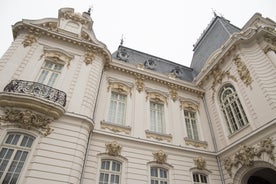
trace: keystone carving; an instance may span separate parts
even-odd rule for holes
[[[252,166],[254,163],[254,159],[255,157],[259,158],[265,153],[268,155],[271,160],[275,161],[275,158],[273,152],[275,147],[272,142],[272,138],[268,138],[259,142],[257,146],[252,146],[248,147],[244,145],[240,146],[240,148],[233,157],[226,157],[224,160],[224,166],[228,173],[231,178],[232,176],[232,169],[233,167],[237,168],[240,166]]]
[[[5,122],[9,122],[18,124],[21,127],[26,129],[30,129],[32,128],[37,129],[41,131],[43,135],[47,136],[48,135],[52,132],[52,130],[49,126],[52,120],[51,119],[41,115],[33,112],[29,110],[22,111],[20,110],[7,109],[5,112],[5,115],[1,116],[0,119],[1,120]]]
[[[202,157],[196,157],[198,158],[194,158],[194,162],[197,168],[197,169],[201,170],[206,169],[206,162],[204,158]]]
[[[115,156],[119,156],[121,152],[121,148],[123,148],[115,141],[111,142],[113,143],[106,144],[106,150],[108,155]]]
[[[163,150],[159,150],[159,151],[153,153],[154,158],[157,163],[162,164],[166,163],[167,159],[167,155]]]

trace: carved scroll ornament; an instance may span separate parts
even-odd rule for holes
[[[244,62],[243,62],[239,56],[237,56],[233,59],[234,61],[235,66],[236,64],[238,75],[239,73],[240,78],[248,88],[249,85],[251,89],[252,88],[251,85],[252,81],[253,81],[251,77],[250,73],[247,67]]]
[[[167,159],[167,155],[163,150],[159,150],[159,151],[153,153],[153,156],[156,162],[160,164],[162,164],[166,163]]]
[[[122,147],[115,141],[111,142],[113,143],[106,144],[106,150],[108,155],[113,156],[119,156],[121,152]]]
[[[272,142],[272,138],[268,138],[258,142],[260,143],[256,146],[251,146],[249,147],[244,145],[240,146],[240,148],[236,153],[234,156],[225,158],[224,161],[224,166],[228,173],[231,178],[232,176],[232,169],[233,167],[237,168],[240,166],[252,166],[254,163],[254,159],[255,157],[260,158],[262,154],[266,153],[270,159],[274,161],[275,159],[273,152],[275,147]]]
[[[27,34],[22,42],[23,46],[25,47],[30,46],[37,41],[37,40],[36,36],[32,34],[28,34],[28,36]]]
[[[9,122],[18,124],[21,127],[27,129],[33,129],[31,128],[38,129],[43,135],[47,136],[48,135],[52,132],[52,130],[49,125],[52,121],[52,119],[46,117],[36,113],[29,110],[24,110],[26,111],[20,110],[8,109],[5,111],[5,115],[1,116],[0,119],[1,120],[2,120],[5,122]]]
[[[194,158],[194,162],[197,168],[197,169],[201,170],[206,169],[206,162],[204,158],[202,157],[196,157],[198,158]]]

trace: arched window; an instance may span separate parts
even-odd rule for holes
[[[0,183],[9,183],[16,184],[18,180],[23,167],[30,151],[35,138],[32,136],[26,134],[10,132],[6,136],[3,143],[2,144],[0,152]]]
[[[153,166],[150,168],[150,172],[151,184],[169,184],[168,170],[164,168],[160,167]]]
[[[231,134],[237,131],[241,128],[245,126],[248,122],[248,120],[244,111],[241,103],[235,90],[233,86],[229,84],[227,84],[221,89],[220,96],[219,95],[220,99],[221,108],[223,112],[224,116],[226,120],[229,131]]]
[[[103,159],[101,162],[100,174],[99,179],[99,184],[120,184],[121,182],[122,164],[121,162],[115,160]]]

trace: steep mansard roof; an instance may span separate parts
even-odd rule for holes
[[[173,74],[177,78],[190,82],[192,82],[195,76],[200,72],[210,55],[216,50],[223,45],[230,36],[235,32],[239,32],[241,30],[229,22],[229,21],[222,17],[217,16],[213,18],[213,19],[201,36],[198,41],[194,46],[194,52],[190,68],[158,57],[154,56],[138,51],[120,45],[117,51],[111,55],[112,57],[125,62],[136,65],[141,65],[145,68],[167,75]]]

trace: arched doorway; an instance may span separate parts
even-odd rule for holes
[[[248,167],[246,166],[241,167],[236,173],[233,182],[235,184],[275,184],[276,182],[276,167],[272,164],[267,162],[261,161],[255,161],[253,165],[253,166]]]
[[[276,182],[276,171],[273,170],[269,168],[263,168],[265,169],[261,169],[255,172],[249,176],[247,183],[248,184],[275,184]]]

